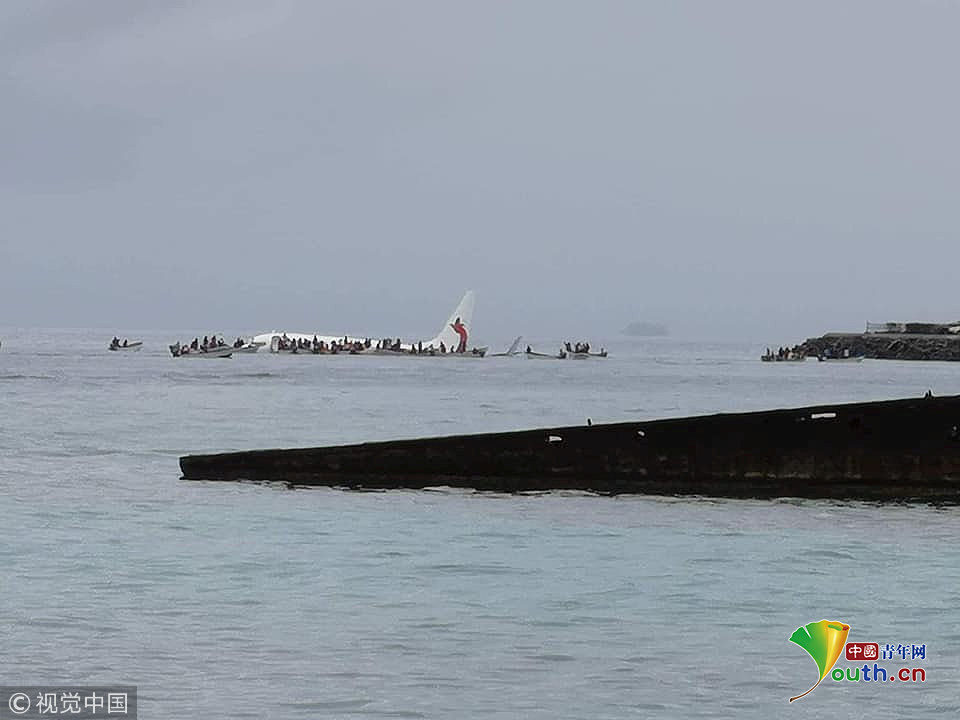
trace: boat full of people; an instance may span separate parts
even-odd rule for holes
[[[291,337],[285,333],[270,337],[269,352],[277,354],[299,354],[332,355],[344,353],[349,354],[373,354],[372,343],[369,339],[358,340],[345,337],[338,339],[322,339],[316,335],[311,338],[295,335]]]
[[[196,338],[188,344],[182,344],[178,342],[172,345],[168,346],[173,358],[193,357],[212,358],[228,358],[239,349],[225,342],[223,338],[214,336],[205,336],[202,340]]]
[[[599,352],[591,352],[590,342],[580,342],[572,343],[568,341],[564,343],[564,351],[567,359],[578,359],[605,358],[609,355],[602,346]]]
[[[798,345],[791,348],[779,347],[775,353],[768,346],[765,353],[760,359],[764,362],[801,362],[806,359],[806,355],[801,347]]]
[[[325,338],[315,335],[311,338],[283,333],[270,338],[270,352],[281,354],[299,354],[332,355],[344,354],[357,355],[441,357],[484,357],[487,348],[475,348],[471,350],[458,350],[452,347],[448,348],[445,342],[441,340],[438,347],[431,343],[425,345],[422,341],[415,343],[405,343],[399,338],[385,338],[375,342],[370,338],[357,339],[346,336],[336,339]]]
[[[114,351],[139,351],[142,346],[142,341],[131,341],[125,338],[121,341],[119,337],[114,336],[109,345],[107,350]]]

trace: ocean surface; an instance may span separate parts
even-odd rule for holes
[[[124,331],[146,342],[140,353],[107,353],[113,331],[0,329],[0,528],[0,666],[3,684],[137,684],[141,718],[796,718],[957,717],[960,712],[960,509],[811,501],[740,501],[554,493],[512,496],[447,490],[367,492],[182,481],[177,460],[185,453],[334,443],[670,416],[960,392],[960,364],[868,361],[858,365],[759,363],[765,344],[712,344],[658,338],[611,342],[606,361],[576,362],[247,355],[225,360],[172,359],[165,345],[197,333]],[[811,694],[788,706],[788,698],[809,689],[819,677],[814,660],[787,639],[798,627],[823,618],[851,624],[850,641],[926,645],[924,661],[880,660],[889,669],[923,667],[926,683],[823,681]],[[541,338],[530,343],[542,351],[559,345]]]

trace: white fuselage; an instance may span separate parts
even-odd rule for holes
[[[408,353],[419,346],[426,351],[431,345],[439,353],[442,344],[448,353],[456,349],[461,338],[454,328],[455,325],[465,332],[471,327],[473,310],[475,301],[473,291],[467,291],[460,303],[436,336],[429,340],[410,342],[401,342],[399,349]],[[275,349],[274,338],[285,338],[290,341],[304,341],[312,344],[314,339],[323,343],[328,348],[332,345],[352,345],[358,343],[365,344],[369,339],[371,352],[376,350],[378,342],[384,339],[377,335],[369,335],[361,336],[345,334],[333,335],[326,333],[276,331],[257,335],[253,338],[253,342],[270,350]],[[397,347],[391,343],[397,338],[389,338],[385,348]]]
[[[332,345],[343,346],[351,346],[359,343],[365,345],[368,339],[370,343],[370,351],[375,350],[381,339],[372,337],[361,337],[346,335],[339,336],[292,332],[272,332],[258,335],[253,338],[253,343],[264,347],[270,351],[274,351],[274,338],[284,338],[288,341],[312,344],[315,339],[329,349]],[[400,349],[408,352],[415,346],[408,343],[401,343]],[[425,349],[427,344],[422,345]]]

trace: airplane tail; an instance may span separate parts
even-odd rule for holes
[[[469,336],[472,330],[472,319],[475,302],[475,293],[471,290],[466,292],[459,304],[434,339],[424,345],[432,344],[435,348],[439,348],[441,341],[448,350],[464,352],[468,349]]]

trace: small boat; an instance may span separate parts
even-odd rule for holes
[[[464,352],[455,352],[447,353],[447,355],[456,358],[472,358],[477,359],[485,357],[489,347],[483,346],[485,347],[476,347]]]
[[[546,360],[547,359],[554,359],[561,360],[566,359],[567,353],[561,350],[558,354],[554,354],[542,353],[533,351],[528,347],[524,353],[526,358],[535,360],[540,359]]]
[[[566,352],[566,359],[573,359],[584,360],[594,358],[605,358],[609,356],[605,350],[601,350],[599,353],[585,352]]]
[[[108,350],[113,351],[139,351],[142,346],[142,341],[138,341],[130,342],[125,340],[121,343],[112,343],[108,346]]]
[[[238,350],[228,345],[216,346],[205,349],[192,349],[189,345],[181,346],[179,342],[172,345],[168,346],[173,357],[176,358],[230,358],[233,353]]]
[[[239,346],[233,346],[232,349],[234,353],[239,353],[243,354],[250,353],[256,353],[262,345],[258,343],[252,342],[246,342]]]
[[[864,356],[831,357],[821,355],[817,355],[817,359],[821,362],[832,362],[836,363],[840,362],[849,363],[858,363],[863,362]]]
[[[806,360],[806,355],[798,355],[792,353],[786,356],[768,355],[763,355],[759,358],[764,362],[802,362]]]
[[[440,350],[424,348],[421,352],[412,352],[408,350],[374,349],[369,349],[356,354],[371,354],[380,356],[413,357],[426,358],[424,357],[441,358],[472,358],[477,359],[485,357],[488,349],[487,347],[479,347],[463,352],[457,352],[451,351],[441,352]]]
[[[568,359],[572,359],[583,360],[593,358],[607,358],[607,351],[601,347],[600,352],[591,352],[589,343],[572,343],[568,341],[564,343],[561,352]]]

